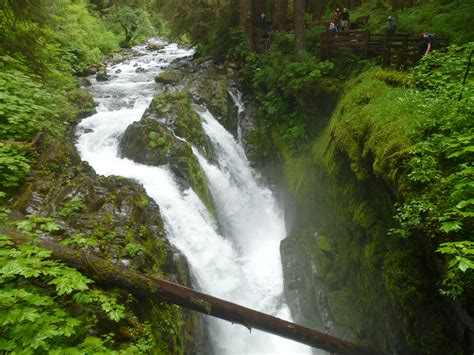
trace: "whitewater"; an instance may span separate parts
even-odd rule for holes
[[[88,162],[98,174],[122,176],[138,181],[159,206],[165,225],[167,237],[187,258],[199,289],[206,293],[291,321],[291,316],[283,295],[283,279],[279,245],[286,234],[283,214],[271,191],[259,182],[246,157],[240,139],[236,140],[205,107],[195,107],[201,117],[203,129],[213,145],[216,156],[215,162],[209,162],[196,147],[192,149],[205,173],[218,216],[218,225],[193,189],[181,190],[168,166],[153,167],[137,163],[120,157],[119,148],[120,137],[129,125],[140,119],[157,91],[153,78],[165,70],[173,60],[190,56],[193,51],[155,39],[156,44],[165,46],[161,51],[148,51],[145,46],[135,47],[138,55],[125,62],[109,66],[107,71],[112,74],[111,79],[105,82],[92,81],[91,93],[98,105],[96,114],[81,121],[77,128],[77,147],[82,159]],[[242,326],[212,318],[208,321],[211,347],[216,354],[311,354],[310,348],[289,340],[255,330],[250,331]],[[238,101],[239,108],[243,107],[242,102]]]

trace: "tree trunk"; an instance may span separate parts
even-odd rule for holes
[[[246,37],[247,44],[249,48],[249,50],[254,51],[255,49],[255,41],[253,20],[252,13],[252,0],[239,0],[240,7],[239,24],[244,30]]]
[[[264,12],[266,16],[267,15],[265,11],[265,0],[253,0],[253,21],[255,26],[263,27],[262,18],[261,16]]]
[[[276,0],[275,3],[275,11],[274,26],[275,30],[279,31],[283,31],[286,30],[286,26],[288,14],[288,0]]]
[[[304,37],[305,23],[304,19],[305,9],[305,0],[294,0],[294,20],[295,42],[295,47],[296,51],[304,50]]]
[[[244,307],[158,278],[130,270],[120,265],[114,264],[96,256],[71,249],[47,240],[41,240],[37,245],[52,251],[52,258],[59,260],[70,266],[79,270],[99,284],[121,288],[140,298],[161,299],[174,304],[235,323],[241,324],[250,330],[254,328],[280,336],[314,347],[339,354],[377,354],[374,351],[335,337]],[[32,243],[31,239],[11,230],[4,228],[0,228],[0,232],[11,236],[15,244]]]
[[[323,6],[323,1],[321,0],[312,0],[311,3],[311,8],[313,20],[316,22],[320,22],[322,18]]]

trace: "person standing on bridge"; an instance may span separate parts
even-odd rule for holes
[[[339,27],[339,25],[341,14],[341,12],[339,8],[336,8],[334,12],[333,13],[332,21],[338,30]]]
[[[422,32],[422,36],[419,45],[419,52],[420,56],[424,56],[428,54],[432,49],[433,43],[433,36],[430,34],[426,32]]]
[[[392,16],[388,16],[387,21],[386,33],[390,35],[393,35],[396,31],[397,24],[396,23],[396,19]]]
[[[344,31],[348,29],[349,29],[350,14],[349,13],[346,7],[345,9],[344,7],[343,11],[340,16],[341,24],[341,30]]]
[[[261,22],[261,26],[264,30],[266,27],[266,15],[263,11],[260,16]]]

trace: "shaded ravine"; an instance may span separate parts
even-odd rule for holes
[[[289,311],[283,299],[283,284],[279,246],[280,240],[285,237],[284,219],[270,191],[258,184],[254,173],[248,163],[241,145],[204,109],[198,109],[203,121],[203,129],[210,139],[216,153],[216,164],[211,164],[194,148],[208,180],[210,190],[215,202],[222,234],[220,234],[211,215],[197,195],[190,189],[182,191],[168,168],[142,165],[119,157],[119,138],[130,124],[140,119],[156,91],[153,78],[177,58],[189,56],[192,52],[168,43],[161,52],[149,52],[143,46],[135,49],[140,53],[135,58],[109,68],[109,72],[115,73],[108,82],[94,82],[91,91],[98,104],[98,113],[84,120],[78,125],[77,134],[78,138],[77,147],[83,160],[88,161],[98,174],[123,176],[137,180],[144,186],[148,195],[158,203],[164,220],[168,238],[187,258],[200,289],[215,296],[286,319],[290,319]],[[249,332],[246,328],[223,321],[213,319],[209,322],[212,347],[217,354],[232,353],[310,353],[310,348],[282,338],[256,331]]]

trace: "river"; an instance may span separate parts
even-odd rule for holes
[[[236,139],[203,107],[195,107],[202,119],[203,128],[213,145],[217,160],[211,164],[197,149],[192,148],[205,173],[216,209],[220,229],[216,224],[206,207],[192,189],[181,190],[168,166],[156,167],[139,164],[119,156],[119,139],[128,126],[140,118],[159,89],[153,80],[155,76],[166,69],[174,59],[193,55],[191,50],[157,40],[165,49],[158,51],[148,51],[144,45],[134,48],[139,54],[131,59],[109,67],[108,72],[112,74],[111,79],[104,82],[92,81],[91,93],[98,104],[98,113],[81,121],[77,128],[77,147],[82,159],[88,162],[98,174],[122,176],[136,180],[143,185],[149,196],[155,200],[160,207],[168,239],[186,256],[197,283],[196,287],[209,294],[289,320],[291,316],[283,295],[283,280],[279,244],[286,235],[283,213],[270,190],[259,182],[247,159],[240,139]],[[241,326],[213,318],[208,322],[211,346],[215,354],[311,354],[310,348],[286,339],[254,330],[250,331]],[[237,99],[236,103],[242,109],[242,103]]]

